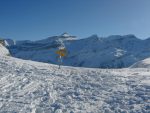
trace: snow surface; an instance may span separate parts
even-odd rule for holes
[[[8,49],[6,49],[1,43],[0,45],[0,56],[5,55],[3,56],[8,55],[9,55],[9,53]]]
[[[0,56],[0,113],[150,113],[150,69],[145,68],[119,69],[97,69],[70,67],[64,66],[59,69],[57,65],[36,62],[14,58],[6,56]]]

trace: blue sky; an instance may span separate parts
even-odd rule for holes
[[[97,34],[100,36],[119,35],[134,34],[138,37],[144,39],[150,37],[150,0],[0,0],[0,37],[6,38],[10,38],[18,40],[26,40],[24,39],[36,40],[49,37],[50,36],[62,34],[63,32],[67,32],[80,38],[84,38],[89,36],[93,34]]]

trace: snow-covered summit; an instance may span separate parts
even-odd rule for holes
[[[72,36],[70,35],[66,32],[64,33],[63,34],[59,36],[59,38],[63,38],[63,40],[76,40],[77,39],[76,36]]]
[[[61,36],[65,37],[69,37],[70,35],[66,32],[64,32]]]

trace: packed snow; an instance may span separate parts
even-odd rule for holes
[[[0,56],[0,113],[150,113],[150,69],[146,68],[140,68],[112,69],[96,69],[71,67],[63,66],[59,70],[57,65],[35,62],[27,60],[23,60],[6,56]]]

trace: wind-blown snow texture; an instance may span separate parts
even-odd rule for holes
[[[6,56],[0,56],[0,113],[150,113],[150,69],[116,69],[112,70],[108,69],[95,69],[83,68],[63,67],[58,70],[58,66],[44,63],[40,63],[26,60],[22,60]]]
[[[49,38],[37,41],[16,41],[16,45],[11,43],[9,47],[11,54],[15,57],[21,58],[24,59],[28,59],[36,61],[45,62],[56,64],[57,64],[57,56],[55,52],[58,48],[60,46],[65,46],[68,51],[68,55],[63,60],[63,65],[82,67],[87,67],[108,68],[117,68],[128,67],[135,63],[136,62],[144,59],[150,57],[150,41],[149,39],[143,40],[141,40],[132,35],[119,36],[119,35],[110,36],[106,38],[101,38],[96,35],[94,35],[88,38],[84,39],[78,39],[65,33],[66,34],[64,34],[60,36],[49,37]]]

